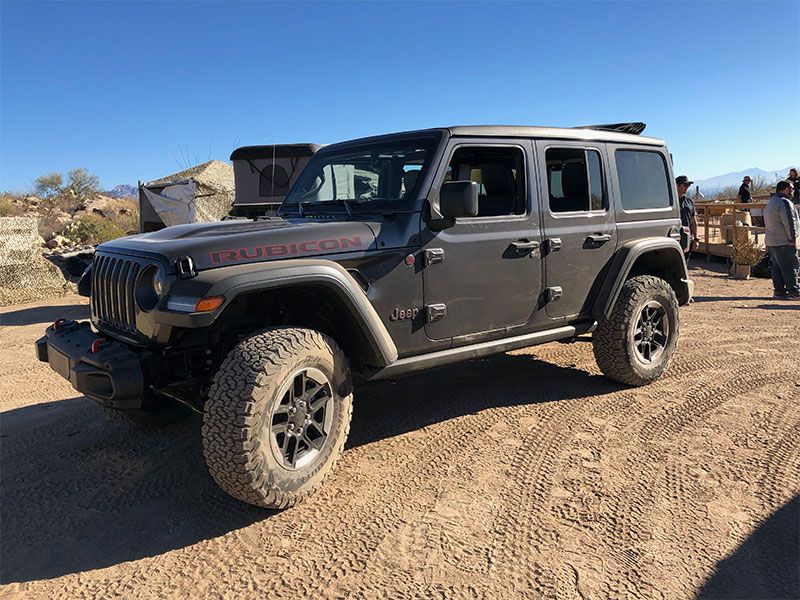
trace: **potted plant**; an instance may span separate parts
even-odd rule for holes
[[[735,279],[749,279],[751,267],[759,262],[764,255],[764,251],[754,244],[748,237],[740,236],[736,236],[732,244],[731,259],[729,274]]]

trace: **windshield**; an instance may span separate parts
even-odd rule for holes
[[[282,205],[283,210],[292,210],[300,203],[305,207],[327,203],[354,206],[366,203],[383,208],[394,208],[404,205],[414,198],[435,148],[437,141],[436,137],[390,139],[375,143],[334,148],[318,152],[305,168]]]

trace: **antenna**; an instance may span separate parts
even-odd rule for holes
[[[274,198],[274,186],[275,172],[276,150],[276,121],[273,121],[273,154],[272,159],[271,182],[271,198]]]

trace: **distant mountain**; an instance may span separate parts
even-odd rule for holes
[[[788,175],[789,167],[773,170],[765,170],[755,167],[738,172],[732,172],[701,180],[695,180],[694,186],[698,186],[704,195],[712,194],[724,188],[734,186],[738,187],[745,176],[750,176],[755,182],[759,179],[763,179],[768,183],[772,183]]]
[[[134,197],[138,197],[138,188],[135,186],[127,184],[121,184],[108,191],[102,193],[113,198]]]

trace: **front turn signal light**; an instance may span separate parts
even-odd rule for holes
[[[195,306],[195,312],[207,312],[212,311],[218,308],[223,303],[224,299],[222,296],[214,296],[200,299]]]

